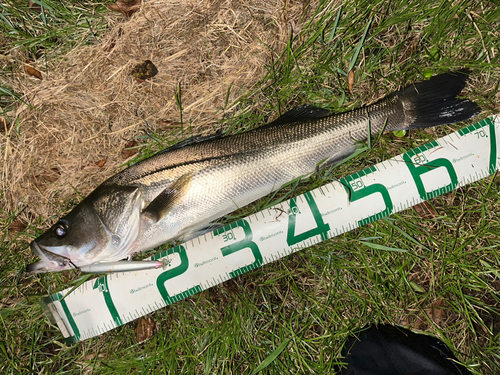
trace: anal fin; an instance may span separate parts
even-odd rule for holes
[[[329,157],[320,164],[319,169],[321,169],[325,167],[329,168],[337,166],[348,160],[355,154],[363,149],[362,145],[356,144],[355,145],[348,147]]]

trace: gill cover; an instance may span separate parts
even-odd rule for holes
[[[45,233],[33,241],[31,248],[42,260],[27,267],[29,272],[48,272],[79,267],[95,263],[119,260],[129,256],[128,252],[139,231],[139,223],[142,206],[142,195],[139,189],[135,187],[115,187],[101,186],[92,193],[78,205],[67,215],[60,220]]]

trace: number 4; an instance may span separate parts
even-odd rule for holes
[[[289,216],[287,235],[287,244],[291,246],[315,236],[320,235],[322,240],[328,239],[328,232],[330,228],[329,224],[325,224],[314,199],[310,191],[304,194],[307,203],[312,213],[317,226],[314,228],[300,234],[295,234],[296,221],[297,217],[297,207],[296,202],[297,198],[292,198],[290,201],[290,212],[293,212]]]

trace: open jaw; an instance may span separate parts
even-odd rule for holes
[[[30,245],[31,249],[40,259],[40,261],[30,264],[26,268],[27,272],[32,273],[40,273],[61,271],[71,269],[76,269],[77,267],[71,260],[65,257],[56,254],[40,246],[34,241]]]

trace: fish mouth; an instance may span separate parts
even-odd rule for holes
[[[40,261],[27,265],[26,271],[33,274],[39,273],[54,272],[77,268],[71,260],[65,257],[56,254],[39,245],[34,241],[30,245],[32,252],[37,255],[40,259]]]

